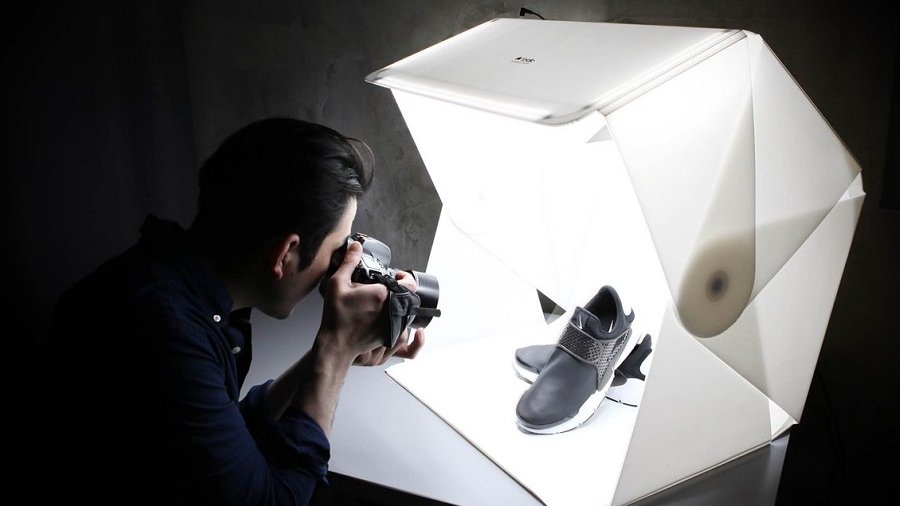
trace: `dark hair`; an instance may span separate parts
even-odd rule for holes
[[[191,230],[199,238],[202,249],[225,267],[235,267],[259,250],[271,239],[285,233],[297,233],[301,238],[299,253],[302,269],[310,264],[323,240],[336,226],[350,201],[364,193],[370,185],[373,172],[373,156],[367,145],[321,125],[288,118],[269,118],[248,125],[229,136],[200,169],[200,188],[198,212]]]

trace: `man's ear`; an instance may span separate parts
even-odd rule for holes
[[[286,275],[290,274],[296,271],[296,267],[299,263],[299,249],[300,239],[297,234],[286,234],[274,242],[270,248],[267,258],[267,266],[275,279],[280,280]]]

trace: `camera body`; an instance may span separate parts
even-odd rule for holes
[[[361,233],[355,233],[348,238],[347,246],[353,241],[362,243],[363,251],[360,260],[351,277],[352,281],[360,283],[375,283],[380,276],[386,276],[396,277],[397,270],[389,267],[391,256],[390,248],[384,243],[378,240]],[[346,250],[342,248],[341,253],[345,254]]]
[[[361,233],[354,233],[347,239],[347,244],[333,255],[328,272],[320,284],[320,292],[324,294],[326,282],[342,263],[347,249],[352,242],[360,242],[363,249],[361,257],[351,276],[351,282],[367,284],[382,283],[389,289],[389,297],[385,304],[384,313],[390,321],[390,335],[385,338],[384,345],[392,348],[401,334],[409,328],[424,328],[431,322],[432,318],[440,316],[441,312],[437,307],[439,296],[439,283],[435,276],[420,271],[406,270],[415,280],[418,286],[416,293],[411,292],[396,281],[396,276],[399,270],[389,267],[391,259],[391,250],[385,243]]]

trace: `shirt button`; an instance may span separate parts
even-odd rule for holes
[[[214,322],[219,323],[221,320],[221,316],[217,314],[214,314],[213,317]]]
[[[236,355],[237,354],[241,352],[241,347],[237,346],[236,345],[233,349],[232,347],[231,353]]]

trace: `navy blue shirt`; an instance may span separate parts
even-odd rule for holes
[[[223,283],[200,258],[180,225],[150,216],[144,223],[140,243],[105,264],[66,292],[57,304],[48,345],[49,411],[43,416],[49,451],[45,457],[54,466],[69,497],[83,496],[94,503],[229,504],[307,504],[317,484],[325,480],[330,446],[320,426],[304,412],[289,408],[279,420],[269,420],[263,412],[263,399],[268,383],[252,387],[242,401],[238,399],[250,365],[252,348],[249,309],[232,312],[233,303]]]

